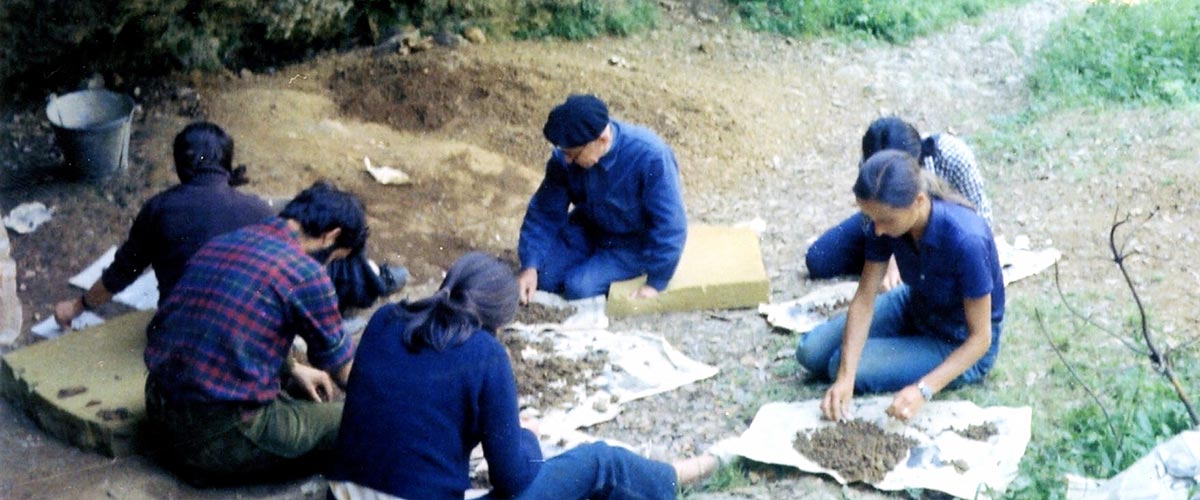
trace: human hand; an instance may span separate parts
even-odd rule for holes
[[[527,305],[531,300],[533,295],[537,289],[538,281],[537,268],[526,268],[519,274],[517,279],[518,285],[519,301],[521,305]]]
[[[834,421],[839,421],[850,418],[850,411],[849,404],[853,397],[853,388],[854,384],[852,380],[847,381],[840,378],[831,385],[822,400],[821,407],[822,413],[825,418]]]
[[[881,282],[881,290],[885,292],[890,290],[898,286],[903,282],[895,260],[894,255],[889,261],[883,280]]]
[[[55,321],[61,327],[65,329],[69,329],[73,320],[80,315],[85,310],[81,299],[76,299],[72,300],[59,302],[55,305],[54,312]]]
[[[322,402],[331,400],[333,395],[334,385],[332,377],[327,373],[321,370],[305,365],[297,363],[292,368],[291,374],[293,378],[313,401]]]
[[[912,384],[902,389],[895,394],[892,404],[886,411],[887,415],[905,422],[916,416],[926,401],[916,385]]]
[[[630,295],[630,298],[635,300],[642,299],[649,299],[656,298],[660,292],[652,286],[644,285]]]

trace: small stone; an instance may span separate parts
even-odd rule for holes
[[[463,33],[463,37],[472,44],[482,44],[486,43],[486,36],[483,30],[477,27],[467,27]]]
[[[242,68],[239,72],[239,77],[244,80],[248,80],[253,78],[254,74],[250,69],[246,68]]]

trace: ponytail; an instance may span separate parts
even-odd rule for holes
[[[452,265],[438,290],[433,295],[413,302],[403,301],[398,305],[407,322],[400,333],[402,342],[413,352],[427,346],[439,352],[461,344],[479,330],[493,332],[511,322],[516,313],[518,291],[515,278],[510,268],[495,258],[481,252],[472,252],[463,256]]]

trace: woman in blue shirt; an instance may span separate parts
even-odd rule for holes
[[[933,394],[945,387],[980,381],[993,366],[998,350],[1004,310],[1004,285],[994,240],[989,226],[966,202],[944,187],[937,178],[921,169],[912,155],[895,149],[875,153],[862,164],[853,191],[863,215],[867,238],[862,276],[847,312],[813,329],[802,338],[796,351],[799,363],[811,372],[834,380],[821,402],[825,417],[836,420],[844,418],[854,392],[897,392],[887,414],[906,421],[916,415]],[[876,298],[881,282],[890,258],[894,257],[904,283]]]
[[[968,200],[987,223],[991,226],[991,213],[990,202],[984,191],[983,182],[972,151],[962,140],[948,133],[941,133],[922,139],[916,128],[898,117],[890,116],[877,119],[871,123],[862,138],[862,162],[878,151],[892,149],[904,151],[919,159],[920,166],[945,182]],[[861,271],[864,261],[863,249],[866,237],[862,230],[862,213],[856,213],[824,233],[810,245],[804,257],[810,278],[823,279],[856,274]],[[900,277],[894,262],[890,262],[882,284],[884,292],[900,284]]]
[[[518,412],[516,383],[505,348],[493,334],[514,319],[518,301],[517,282],[509,266],[483,253],[468,253],[451,267],[436,294],[420,300],[384,306],[373,316],[360,341],[348,387],[342,422],[329,479],[331,492],[335,498],[439,499],[461,500],[469,485],[469,460],[472,449],[482,443],[492,489],[489,498],[550,499],[674,499],[677,485],[708,475],[719,462],[713,455],[704,455],[673,464],[648,460],[624,449],[596,443],[581,446],[544,461],[535,434],[524,428]]]

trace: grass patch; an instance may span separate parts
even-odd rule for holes
[[[1159,443],[1191,426],[1186,411],[1166,381],[1140,356],[1120,346],[1107,335],[1091,327],[1076,328],[1076,319],[1051,289],[1010,300],[1006,310],[1006,319],[1002,359],[985,384],[956,390],[957,396],[984,405],[1029,406],[1033,408],[1032,437],[1017,476],[1004,496],[1013,499],[1033,498],[1060,499],[1065,497],[1064,475],[1069,473],[1107,479],[1125,469]],[[1111,303],[1112,314],[1104,324],[1125,325],[1129,317],[1121,296],[1067,295],[1074,307],[1092,303],[1091,311]],[[1200,368],[1193,353],[1178,354],[1175,368],[1184,387],[1200,387]],[[1111,421],[1049,347],[1044,329],[1091,391],[1098,395]],[[1041,314],[1043,325],[1035,320],[1035,311]],[[1132,332],[1128,326],[1120,331]]]
[[[1083,13],[1069,17],[1052,29],[1036,56],[1036,66],[1028,79],[1036,100],[1053,107],[1068,106],[1090,106],[1106,103],[1176,103],[1200,101],[1200,21],[1200,3],[1193,0],[1157,0],[1131,5],[1113,2],[1099,2],[1088,7]]]
[[[873,1],[868,0],[726,0],[736,7],[736,11],[746,25],[755,30],[773,32],[788,36],[803,37],[821,36],[830,33],[844,34],[852,37],[873,38],[896,44],[906,43],[914,38],[945,28],[966,19],[975,17],[996,8],[1020,3],[1024,0],[945,0],[934,2],[918,0]]]

